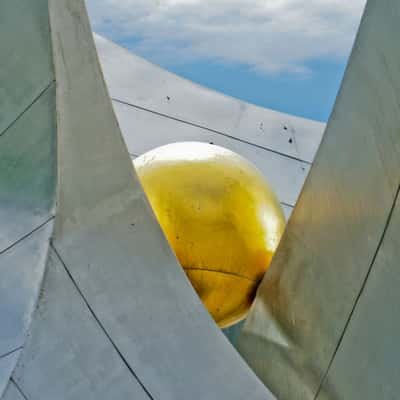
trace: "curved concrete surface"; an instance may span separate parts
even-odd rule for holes
[[[14,14],[13,24],[0,25],[5,38],[20,34],[19,14],[13,10],[17,3],[22,17],[32,21],[32,29],[27,29],[26,36],[38,31],[38,36],[27,41],[47,50],[45,57],[35,60],[45,68],[50,57],[56,72],[49,75],[49,82],[28,106],[20,104],[25,98],[15,92],[16,114],[0,138],[0,183],[5,190],[0,191],[1,238],[0,267],[0,390],[5,390],[3,399],[140,399],[270,399],[274,398],[233,348],[203,307],[164,238],[139,183],[117,124],[99,66],[90,28],[82,0],[7,0],[0,4],[0,16]],[[13,52],[24,58],[25,43],[21,38]],[[8,78],[19,84],[19,70],[9,67]],[[57,209],[52,210],[57,177]],[[31,55],[30,49],[24,64],[28,69]]]
[[[397,39],[400,34],[400,3],[395,0],[370,0],[367,5],[345,76],[336,104],[314,164],[272,264],[258,292],[256,300],[239,339],[239,350],[260,377],[279,399],[396,399],[399,393],[398,362],[400,355],[398,343],[400,325],[397,313],[400,298],[398,287],[399,234],[399,211],[398,198],[400,179],[400,53]]]

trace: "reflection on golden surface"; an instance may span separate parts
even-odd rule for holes
[[[285,222],[282,210],[274,194],[262,175],[253,165],[235,153],[218,146],[194,142],[168,144],[148,152],[135,160],[134,164],[151,205],[168,240],[197,293],[217,323],[222,327],[230,326],[245,317],[254,298],[256,289],[266,270],[277,247],[284,229]]]

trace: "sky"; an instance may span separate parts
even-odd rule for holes
[[[156,64],[190,80],[226,94],[255,104],[288,113],[325,122],[329,118],[355,37],[366,0],[86,0],[93,28],[98,33]]]

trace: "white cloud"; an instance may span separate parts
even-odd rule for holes
[[[344,59],[349,54],[364,6],[366,0],[87,0],[94,30],[113,40],[128,43],[132,40],[130,47],[134,52],[162,65],[170,65],[187,62],[210,60],[226,63],[243,64],[263,73],[308,73],[307,62],[316,59]]]

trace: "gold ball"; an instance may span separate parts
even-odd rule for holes
[[[219,326],[225,328],[243,319],[249,310],[259,284],[270,263],[279,242],[285,226],[285,219],[279,202],[263,176],[255,166],[237,154],[218,146],[195,142],[172,143],[155,149],[133,160],[135,167],[146,194],[164,233],[193,286],[203,303]]]

